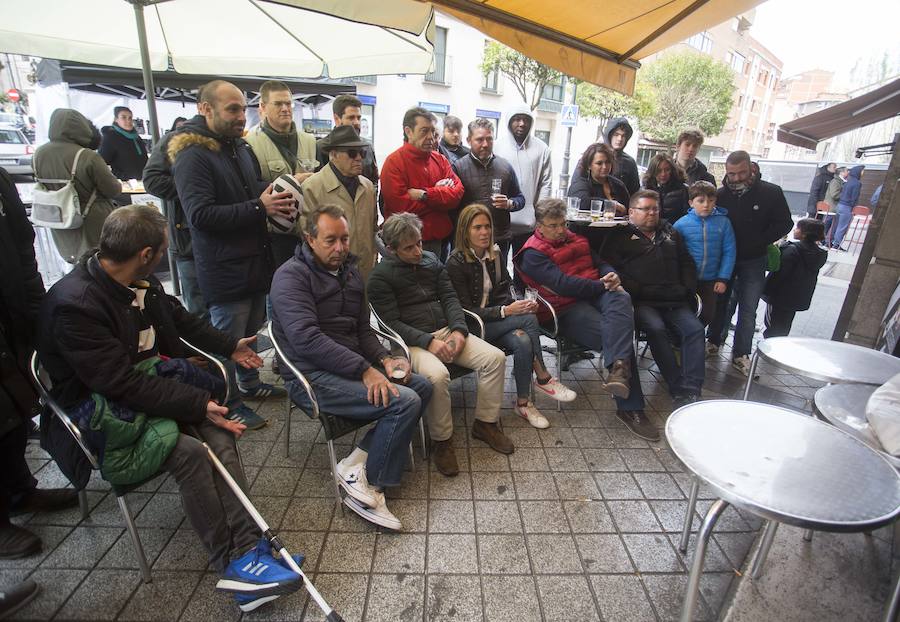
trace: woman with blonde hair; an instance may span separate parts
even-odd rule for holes
[[[447,261],[447,271],[463,307],[475,313],[484,321],[485,331],[484,340],[514,355],[513,374],[517,389],[516,412],[536,428],[546,428],[550,424],[529,399],[533,371],[535,392],[544,394],[559,401],[572,401],[576,398],[575,392],[563,385],[547,371],[542,358],[540,343],[540,332],[536,317],[537,301],[514,300],[510,292],[511,281],[507,268],[502,261],[499,247],[494,241],[491,214],[487,207],[476,203],[463,208],[458,220],[454,249]]]

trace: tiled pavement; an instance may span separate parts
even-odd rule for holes
[[[290,457],[283,456],[284,402],[259,404],[259,412],[271,418],[270,426],[248,434],[239,442],[255,504],[293,551],[307,554],[305,567],[324,596],[349,621],[590,621],[670,620],[677,617],[686,581],[686,560],[676,548],[690,480],[664,442],[647,443],[629,434],[614,416],[614,402],[601,393],[595,361],[583,361],[562,377],[580,396],[557,413],[552,402],[538,402],[553,426],[538,432],[506,409],[502,420],[517,449],[510,457],[497,454],[468,435],[474,401],[470,378],[452,384],[455,424],[454,442],[462,471],[448,480],[422,461],[417,443],[415,468],[405,474],[403,485],[388,492],[389,506],[404,523],[403,533],[381,533],[355,515],[335,508],[327,467],[327,450],[316,424],[295,410]],[[216,578],[206,567],[206,557],[184,517],[174,481],[160,477],[128,497],[153,571],[153,584],[143,585],[115,500],[105,483],[95,478],[89,486],[90,518],[82,521],[78,510],[18,518],[44,539],[44,552],[29,559],[0,562],[0,577],[5,580],[30,575],[44,587],[38,599],[17,614],[17,619],[138,620],[233,620],[242,616],[230,598],[213,590]],[[729,507],[718,524],[707,558],[698,619],[714,619],[756,535],[760,520]],[[796,376],[764,368],[752,398],[806,410],[816,385]],[[242,617],[247,620],[323,620],[322,614],[304,593],[297,593]],[[725,348],[719,358],[709,362],[704,397],[738,397],[744,382],[730,366]],[[641,376],[651,418],[662,427],[670,409],[670,401],[649,356],[641,361]],[[27,454],[41,486],[65,486],[65,479],[35,444]],[[710,495],[701,489],[700,513],[710,505]],[[340,440],[339,455],[348,452],[350,438]]]

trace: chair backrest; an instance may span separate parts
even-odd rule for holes
[[[32,355],[30,361],[30,373],[33,381],[40,395],[41,400],[63,424],[66,429],[70,433],[89,461],[93,469],[99,469],[99,462],[96,456],[87,446],[78,427],[50,394],[50,384],[41,377],[41,368],[36,350]]]
[[[206,359],[210,364],[214,365],[224,381],[226,389],[224,404],[230,403],[231,394],[231,390],[227,371],[224,365],[220,359],[212,354],[205,351],[191,343],[182,337],[180,337],[181,343],[192,352]]]
[[[280,359],[282,365],[287,368],[308,394],[312,407],[314,418],[321,418],[318,402],[314,391],[311,385],[303,373],[298,370],[285,354],[275,335],[273,328],[273,323],[270,321],[267,326],[267,332],[275,350]],[[288,396],[289,401],[291,396]]]
[[[871,212],[870,208],[861,205],[857,205],[852,209],[851,214],[854,216],[870,216]]]

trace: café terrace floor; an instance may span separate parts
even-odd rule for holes
[[[327,451],[317,423],[294,411],[290,457],[284,457],[284,401],[258,403],[258,411],[271,419],[267,428],[246,434],[239,444],[256,506],[285,539],[290,551],[306,554],[304,567],[327,600],[348,621],[645,621],[678,619],[690,561],[676,550],[690,479],[664,441],[649,443],[632,436],[614,416],[614,402],[601,392],[596,360],[579,362],[561,376],[580,396],[557,413],[553,403],[538,401],[553,425],[537,431],[506,409],[501,420],[517,446],[514,454],[504,457],[469,436],[474,399],[472,379],[456,380],[452,386],[455,423],[454,441],[462,472],[448,479],[423,462],[417,440],[415,467],[406,473],[402,486],[388,491],[389,508],[403,521],[403,533],[383,533],[354,514],[335,507],[327,466]],[[242,615],[229,596],[214,591],[217,576],[207,568],[206,557],[184,516],[174,482],[163,475],[128,497],[152,568],[153,584],[143,584],[115,499],[104,482],[95,477],[89,485],[90,517],[83,521],[78,510],[17,518],[44,539],[43,553],[27,559],[0,562],[2,581],[29,576],[42,585],[42,593],[13,619],[120,620],[238,620]],[[755,542],[761,520],[729,506],[716,527],[707,556],[697,620],[718,618]],[[838,561],[831,570],[850,592],[870,590],[875,576],[876,611],[888,591],[893,531],[886,527],[867,539],[863,573]],[[763,365],[752,399],[808,411],[817,383]],[[302,591],[242,616],[246,620],[323,620],[321,613]],[[739,397],[744,381],[732,367],[726,348],[708,364],[704,398]],[[640,362],[648,414],[661,429],[670,411],[670,400],[648,353]],[[27,457],[42,486],[63,486],[67,482],[37,444],[30,444]],[[702,488],[694,529],[711,502],[711,494]],[[803,611],[780,611],[780,620],[806,619]],[[508,365],[505,404],[512,403],[511,358]],[[351,438],[340,439],[339,459],[349,450]],[[815,332],[815,323],[800,323],[806,334]],[[803,543],[797,534],[791,547],[816,546]],[[835,619],[854,620],[854,610]]]

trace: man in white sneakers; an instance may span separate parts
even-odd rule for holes
[[[400,530],[402,525],[386,506],[383,489],[400,483],[412,433],[432,393],[431,384],[423,377],[410,373],[410,364],[405,358],[392,356],[381,344],[371,326],[363,282],[357,267],[358,258],[350,253],[350,229],[343,209],[335,205],[319,204],[308,213],[306,238],[293,257],[277,270],[272,285],[273,331],[287,358],[312,383],[320,410],[345,418],[376,422],[349,456],[338,464],[339,483],[347,495],[343,501],[351,510],[372,523],[394,530]],[[292,400],[307,412],[311,412],[309,396],[289,372],[281,368]]]

